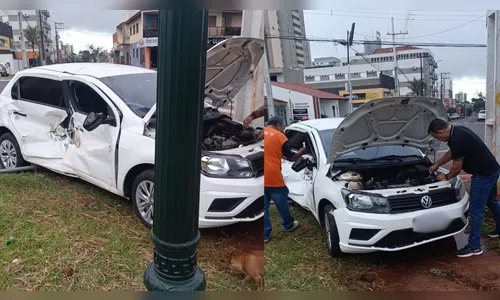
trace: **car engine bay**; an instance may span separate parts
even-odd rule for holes
[[[389,168],[372,168],[363,170],[355,171],[350,170],[346,172],[341,172],[338,176],[334,176],[334,180],[338,181],[347,188],[353,190],[371,190],[390,189],[416,187],[417,186],[425,185],[437,182],[436,175],[428,173],[429,166],[419,164],[421,165],[391,167]]]
[[[210,151],[214,151],[227,150],[256,143],[259,139],[257,132],[254,128],[246,128],[240,123],[235,121],[230,117],[220,113],[217,108],[209,107],[204,107],[203,124],[204,128],[203,133],[203,150]]]

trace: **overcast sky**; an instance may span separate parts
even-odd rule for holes
[[[409,34],[398,38],[410,42],[469,43],[486,44],[486,27],[485,18],[486,10],[498,2],[494,0],[487,0],[465,1],[460,0],[432,1],[432,5],[421,5],[427,0],[384,1],[384,5],[377,4],[378,9],[374,10],[374,2],[370,0],[357,0],[355,4],[345,4],[340,9],[332,11],[304,11],[307,37],[332,38],[343,39],[350,28],[352,22],[356,22],[355,39],[362,40],[379,31],[383,41],[391,41],[391,36],[386,35],[391,29],[391,17],[395,17],[395,32],[404,30],[406,16],[409,10],[413,9],[406,28]],[[74,44],[76,53],[90,43],[108,49],[112,48],[112,36],[125,11],[113,10],[86,10],[84,14],[79,10],[50,10],[51,20],[64,23],[65,30],[61,34],[61,40],[66,43]],[[461,91],[467,92],[469,100],[476,91],[485,91],[486,56],[486,48],[436,48],[428,47],[434,54],[439,66],[437,72],[449,72],[454,81],[454,93]],[[345,57],[345,48],[328,43],[311,42],[312,58],[330,56]],[[394,2],[397,6],[395,11],[389,2]],[[463,9],[453,11],[449,9],[452,2],[454,9]],[[354,46],[358,51],[362,51],[362,46]],[[433,10],[419,10],[423,7]],[[472,10],[465,10],[468,6]]]

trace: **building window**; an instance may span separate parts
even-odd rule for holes
[[[304,48],[302,47],[297,45],[295,46],[297,50],[302,50],[303,52]]]
[[[136,26],[136,32],[139,33],[139,23],[137,23]]]
[[[297,64],[303,65],[306,64],[302,61],[297,61]]]
[[[323,80],[321,81],[325,80],[329,80],[330,79],[329,75],[322,75],[320,76],[320,80]]]
[[[301,36],[302,35],[301,32],[294,30],[294,34],[297,35]]]
[[[129,27],[130,32],[130,36],[132,36],[132,27]]]
[[[299,29],[301,28],[300,24],[294,23],[293,22],[293,26]]]
[[[306,82],[311,82],[315,81],[315,77],[311,75],[307,75],[306,77],[305,75]]]
[[[297,53],[297,55],[296,53],[297,57],[302,57],[303,59],[304,55],[303,54]]]
[[[294,15],[292,15],[292,19],[296,20],[300,22],[302,20],[300,18]]]

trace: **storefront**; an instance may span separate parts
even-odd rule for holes
[[[139,40],[138,45],[139,52],[143,51],[144,55],[144,67],[148,69],[155,69],[157,68],[158,56],[158,37],[152,37],[150,38],[144,38]]]

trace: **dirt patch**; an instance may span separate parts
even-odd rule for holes
[[[379,259],[380,267],[376,269],[376,276],[384,282],[385,290],[392,291],[495,291],[500,290],[500,258],[498,252],[486,250],[483,255],[469,258],[459,258],[454,255],[457,247],[457,241],[452,238],[407,251],[402,252],[392,256],[384,253],[367,258],[371,260]],[[467,235],[463,235],[458,242],[463,244],[466,240]]]
[[[260,219],[254,222],[240,223],[226,227],[207,229],[200,229],[202,235],[210,235],[212,238],[225,237],[230,244],[232,248],[238,252],[245,252],[253,250],[264,250],[263,238],[263,219]]]

